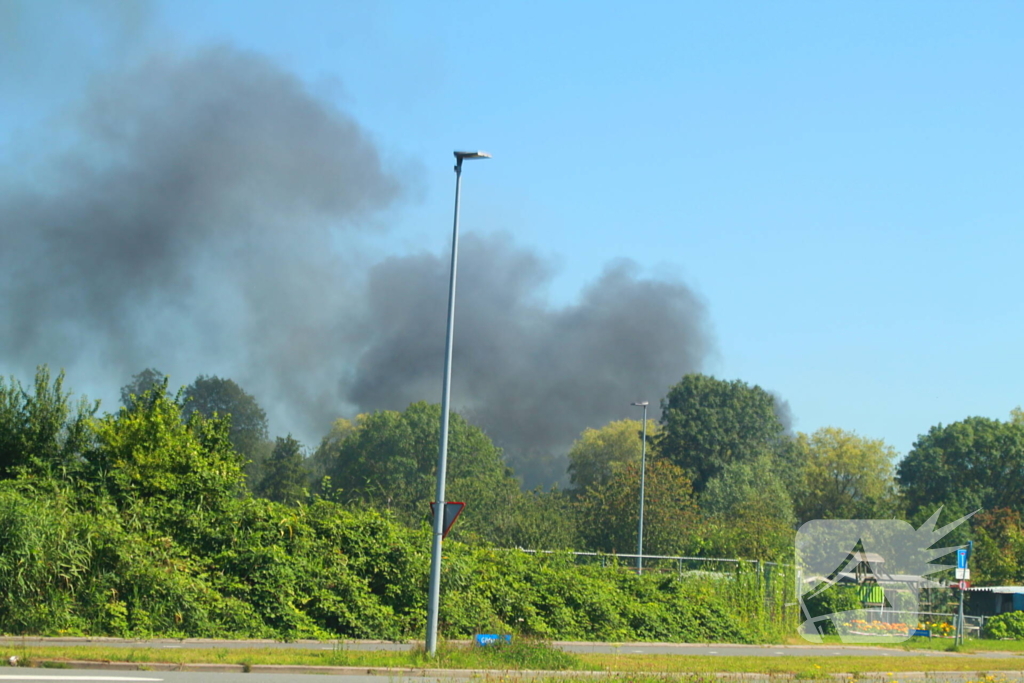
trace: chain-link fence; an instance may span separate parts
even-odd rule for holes
[[[776,562],[727,558],[650,555],[644,554],[642,558],[642,573],[675,574],[680,577],[691,576],[727,580],[741,570],[756,572],[769,585],[778,578],[791,583],[795,566]],[[948,635],[949,630],[955,627],[958,617],[956,613],[931,611],[909,612],[882,608],[870,609],[863,610],[868,618],[883,623],[903,622],[907,619],[916,620],[910,627],[933,625],[932,632],[934,636]],[[516,548],[511,550],[532,554],[554,554],[571,555],[579,564],[595,564],[612,569],[634,573],[638,571],[638,555],[627,553],[606,553],[575,551],[556,551]],[[981,637],[987,617],[964,615],[964,627],[968,637]],[[765,603],[774,602],[775,591],[764,590]],[[797,604],[786,602],[786,608],[793,607]]]
[[[728,558],[650,555],[644,554],[642,558],[642,572],[675,573],[681,576],[697,572],[711,574],[719,573],[725,575],[730,574],[740,567],[769,571],[775,567],[793,567],[774,562]],[[532,554],[571,554],[580,564],[595,564],[635,572],[640,568],[639,555],[626,553],[605,553],[574,551],[554,551],[517,548],[517,551]]]

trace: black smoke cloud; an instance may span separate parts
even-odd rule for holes
[[[508,460],[529,486],[559,480],[565,475],[564,453],[581,430],[632,414],[639,419],[639,409],[630,407],[631,401],[650,400],[657,418],[657,403],[671,383],[699,368],[709,349],[703,303],[683,284],[638,278],[636,265],[627,261],[611,264],[582,294],[578,303],[560,308],[547,306],[544,296],[552,274],[550,267],[531,251],[516,247],[506,236],[468,236],[460,243],[459,276],[453,359],[453,406],[483,427],[505,449]],[[369,348],[360,359],[349,395],[353,402],[368,409],[395,407],[425,397],[435,401],[440,394],[447,300],[448,255],[422,255],[385,261],[371,269],[369,281]]]
[[[220,46],[186,57],[163,56],[96,82],[75,114],[77,145],[55,161],[46,190],[0,190],[2,292],[0,331],[6,364],[25,369],[41,361],[65,366],[100,365],[122,380],[152,364],[186,381],[202,371],[232,374],[272,405],[293,407],[294,414],[321,421],[336,409],[338,389],[312,378],[339,377],[346,368],[347,319],[354,317],[351,261],[331,247],[337,237],[374,229],[373,214],[397,201],[404,184],[384,167],[376,148],[356,122],[307,92],[302,83],[259,56]]]
[[[183,383],[200,373],[229,375],[255,394],[271,415],[273,428],[316,439],[334,417],[359,410],[402,409],[412,400],[439,400],[449,254],[389,258],[369,267],[359,246],[362,234],[383,229],[388,209],[407,195],[411,179],[388,169],[366,131],[333,105],[312,95],[299,80],[260,56],[221,45],[186,56],[163,55],[97,81],[76,111],[72,150],[57,156],[43,183],[0,186],[0,340],[4,365],[23,374],[39,363],[82,369],[120,385],[145,366],[157,366]],[[483,237],[466,235],[461,249],[453,404],[491,433],[528,484],[549,483],[564,476],[564,451],[581,430],[629,414],[631,400],[657,401],[683,373],[698,370],[710,346],[703,305],[683,284],[639,277],[635,265],[615,262],[568,307],[552,307],[545,300],[553,269],[537,255],[502,236]]]

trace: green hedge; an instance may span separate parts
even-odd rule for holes
[[[121,508],[89,491],[36,490],[20,481],[0,481],[0,631],[10,634],[69,634],[144,637],[401,638],[420,637],[425,629],[429,529],[411,530],[375,509],[355,510],[324,500],[296,508],[246,497],[214,511],[181,509],[176,502],[152,500]],[[445,548],[440,625],[445,638],[467,637],[477,632],[506,632],[556,639],[761,642],[780,639],[792,626],[792,616],[768,607],[786,602],[782,594],[773,596],[758,572],[744,570],[719,579],[702,575],[689,578],[652,573],[639,577],[621,567],[576,564],[570,554],[532,555],[447,542]],[[771,582],[779,590],[789,580]]]
[[[1004,639],[1008,638],[1024,640],[1024,612],[1018,611],[1001,614],[990,618],[985,621],[984,630],[984,635],[989,638]]]

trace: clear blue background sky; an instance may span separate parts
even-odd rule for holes
[[[0,151],[10,161],[34,152],[19,144],[26,131],[38,130],[109,64],[163,49],[180,49],[222,41],[269,55],[365,125],[391,162],[418,179],[385,240],[390,251],[441,250],[449,238],[453,174],[451,150],[483,148],[496,158],[466,168],[464,229],[507,232],[560,264],[551,299],[567,303],[613,258],[630,257],[655,274],[671,274],[693,287],[708,305],[718,349],[706,371],[762,385],[789,400],[800,432],[832,425],[885,439],[902,453],[930,426],[977,414],[1004,419],[1023,399],[1022,210],[1024,4],[1008,2],[462,2],[224,1],[97,2],[87,12],[71,2],[40,0],[51,12],[32,12],[17,31],[0,29],[4,42],[52,40],[52,50],[9,50],[0,59]],[[21,3],[0,0],[8,20]]]

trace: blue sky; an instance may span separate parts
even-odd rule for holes
[[[630,2],[229,2],[180,0],[143,4],[96,2],[101,20],[69,3],[43,0],[55,10],[44,21],[57,58],[35,50],[2,62],[0,149],[11,161],[30,154],[18,141],[38,130],[108,65],[156,51],[225,42],[269,56],[348,112],[370,132],[390,163],[415,179],[382,241],[390,251],[441,250],[449,238],[453,180],[451,150],[481,148],[495,157],[466,167],[462,226],[466,231],[506,231],[558,264],[551,300],[569,303],[611,260],[631,258],[649,273],[679,279],[696,290],[708,307],[718,350],[705,369],[717,376],[760,384],[788,399],[800,432],[833,425],[885,440],[903,453],[930,426],[978,414],[1003,419],[1024,400],[1022,280],[1021,127],[1024,6],[1017,3]],[[0,33],[0,40],[39,39],[40,33]]]

